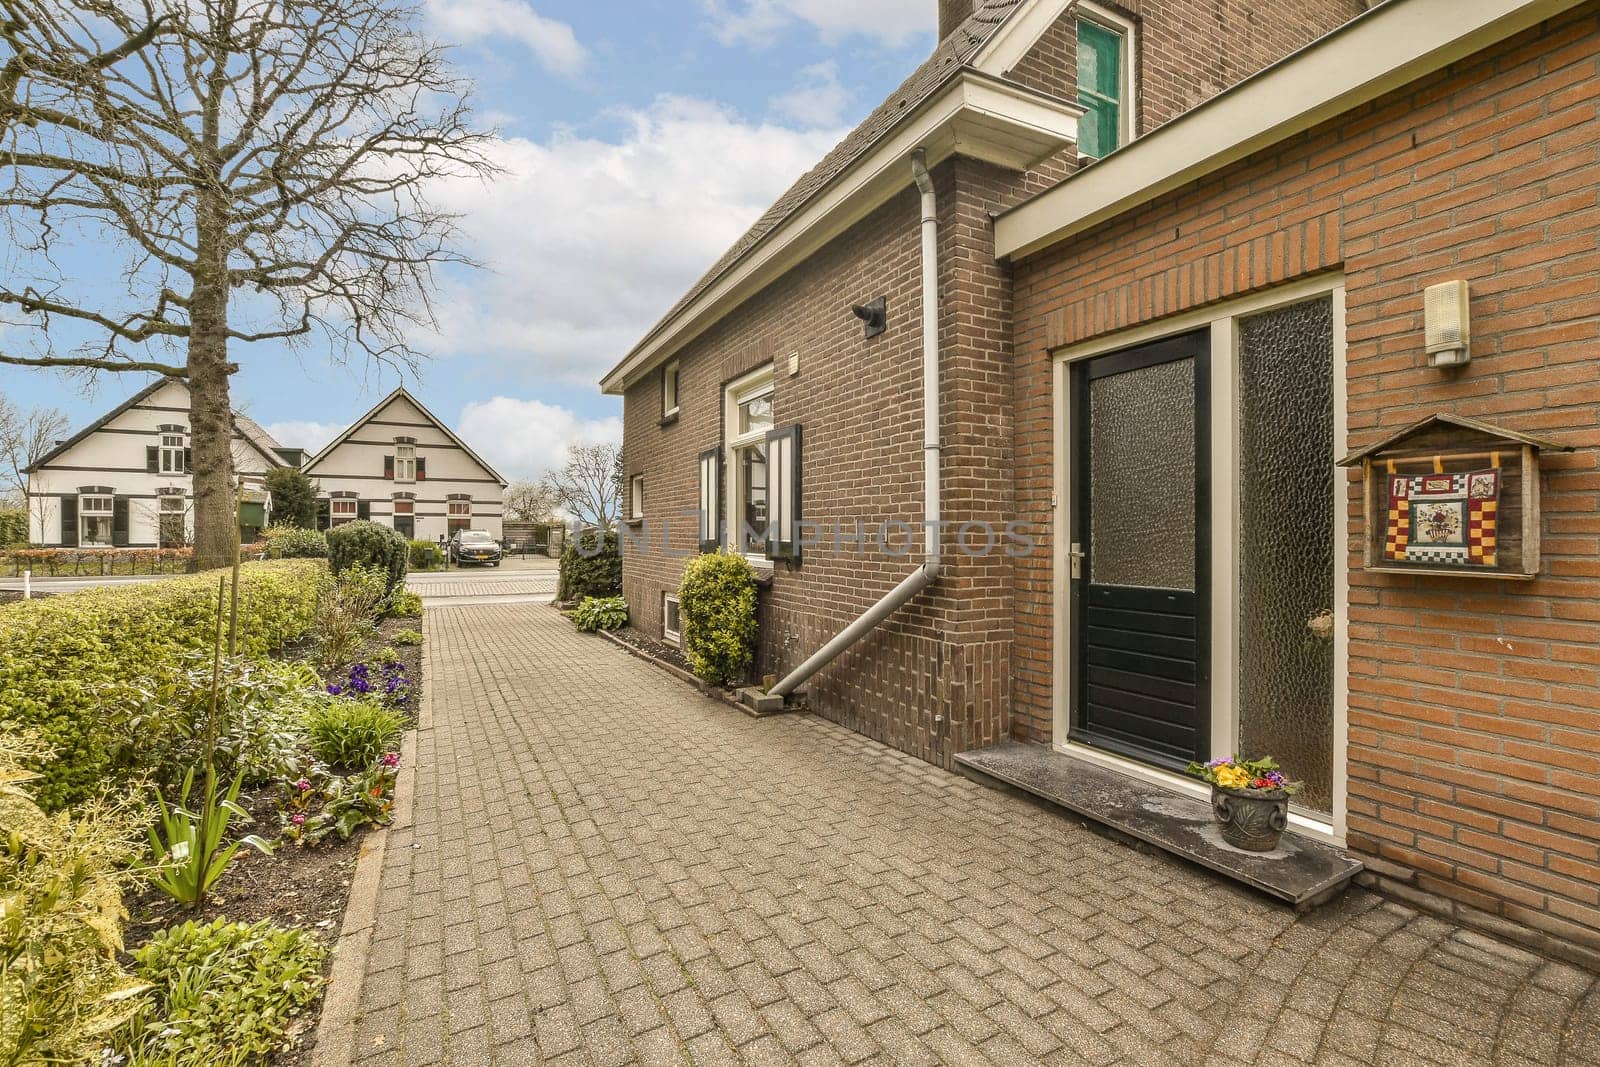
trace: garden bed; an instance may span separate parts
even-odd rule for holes
[[[740,699],[737,686],[720,687],[709,684],[693,674],[681,649],[629,626],[616,631],[598,631],[599,635],[611,641],[630,653],[655,665],[673,676],[694,686],[706,695],[719,700],[753,717],[767,717],[771,715],[805,713],[809,710],[802,697],[776,712],[763,712],[755,710]]]

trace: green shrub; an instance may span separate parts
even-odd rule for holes
[[[315,482],[298,467],[280,467],[267,472],[263,484],[270,495],[273,516],[278,524],[309,529],[316,529],[319,491]]]
[[[0,614],[0,726],[37,729],[44,744],[65,756],[43,767],[36,794],[42,807],[52,811],[92,796],[115,767],[121,740],[106,724],[107,694],[123,693],[131,680],[154,677],[178,664],[187,651],[212,647],[217,606],[218,572],[131,586],[98,589],[8,605]],[[239,652],[248,658],[259,658],[308,636],[313,624],[319,579],[327,572],[315,560],[248,563],[242,568],[239,604]]]
[[[0,548],[17,547],[25,547],[29,542],[29,521],[28,512],[23,508],[0,507]]]
[[[397,591],[390,597],[388,614],[395,618],[419,618],[424,614],[421,594],[402,589]]]
[[[209,1067],[214,1063],[263,1062],[278,1046],[292,1020],[319,997],[323,984],[321,971],[327,950],[307,931],[277,927],[266,921],[246,924],[218,919],[203,925],[191,921],[162,931],[134,953],[137,975],[153,987],[151,1002],[139,1018],[124,1029],[115,1043],[129,1058],[130,1067]]]
[[[136,877],[137,840],[144,813],[125,804],[89,803],[73,818],[65,814],[45,816],[24,788],[30,774],[23,768],[48,758],[49,753],[34,737],[0,732],[0,865],[0,1064],[97,1063],[104,1032],[120,1025],[139,1008],[142,985],[124,972],[116,959],[121,948],[122,892]]]
[[[328,575],[319,584],[315,613],[316,663],[325,674],[352,661],[376,632],[376,623],[388,600],[385,572],[354,562],[336,576]]]
[[[387,590],[392,591],[400,587],[406,575],[409,546],[408,540],[392,529],[369,521],[360,520],[342,524],[328,531],[326,536],[332,570],[337,576],[355,564],[375,568],[387,574]]]
[[[747,560],[740,554],[721,551],[698,556],[686,563],[679,590],[684,650],[694,674],[716,686],[743,679],[752,661],[757,630],[755,577]]]
[[[393,643],[398,647],[419,646],[423,640],[423,633],[410,628],[397,631],[392,636]]]
[[[409,564],[412,569],[421,570],[432,569],[443,566],[444,557],[437,542],[425,540],[410,540],[409,545]]]
[[[329,555],[328,539],[321,531],[286,525],[272,525],[263,532],[262,538],[266,545],[266,554],[268,559],[299,558],[327,559]]]
[[[622,564],[616,531],[602,532],[590,529],[569,540],[561,555],[559,567],[558,599],[565,602],[580,601],[589,597],[611,597],[620,595],[622,590]]]
[[[573,614],[573,620],[579,630],[585,632],[594,632],[598,630],[618,630],[628,623],[628,607],[625,599],[621,597],[595,598],[590,597],[583,600]]]
[[[306,722],[311,750],[317,759],[332,766],[366,768],[377,762],[393,744],[405,724],[401,716],[374,699],[340,696],[318,701],[307,711]]]

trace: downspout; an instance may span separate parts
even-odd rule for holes
[[[925,562],[768,692],[767,697],[785,698],[794,692],[809,678],[936,580],[940,569],[940,546],[939,525],[941,510],[940,461],[938,297],[937,200],[922,148],[911,154],[912,173],[920,196],[921,218],[921,266],[923,329],[924,515]]]

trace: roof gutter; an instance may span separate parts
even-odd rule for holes
[[[940,521],[942,509],[940,475],[940,408],[937,196],[927,167],[925,151],[919,148],[910,155],[911,169],[920,197],[922,317],[923,347],[924,499],[924,562],[893,589],[768,691],[765,697],[782,699],[791,695],[812,676],[938,579],[941,564]]]

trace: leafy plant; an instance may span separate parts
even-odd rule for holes
[[[386,576],[386,593],[398,590],[404,581],[407,570],[409,543],[407,539],[392,529],[369,521],[359,520],[340,524],[327,532],[330,564],[334,573],[339,576],[354,565],[376,569]]]
[[[757,630],[755,577],[747,560],[740,554],[720,551],[699,555],[686,563],[679,590],[684,650],[692,670],[700,678],[716,686],[743,679],[752,661]]]
[[[409,565],[412,570],[429,570],[444,566],[444,556],[439,546],[435,541],[419,540],[410,540],[408,548]]]
[[[1186,770],[1188,774],[1220,788],[1262,792],[1281,792],[1291,795],[1299,792],[1303,783],[1289,780],[1271,755],[1252,760],[1242,760],[1236,756],[1215,758],[1204,763],[1191,762]]]
[[[326,672],[353,660],[376,632],[376,623],[388,597],[384,572],[359,564],[351,564],[335,576],[325,578],[318,590],[315,613],[316,661],[318,668]]]
[[[423,613],[423,607],[421,595],[408,590],[397,590],[390,598],[389,613],[391,617],[400,618],[420,618]]]
[[[385,666],[399,663],[400,659],[400,655],[393,645],[384,647],[374,654],[373,660],[379,664]]]
[[[125,774],[126,734],[107,725],[108,694],[132,680],[175,668],[190,650],[210,648],[214,637],[218,579],[214,574],[170,578],[161,582],[105,588],[12,604],[0,612],[0,726],[36,730],[46,746],[72,757],[32,766],[41,775],[36,788],[37,803],[49,812],[93,797],[107,780]],[[257,660],[306,636],[313,627],[319,577],[326,573],[323,565],[310,560],[249,563],[242,567],[239,598],[239,655]]]
[[[418,631],[410,628],[398,631],[392,635],[391,639],[396,646],[411,647],[421,645],[424,636]]]
[[[275,926],[266,920],[248,925],[219,919],[202,925],[192,921],[161,931],[134,953],[137,974],[154,989],[150,1005],[117,1035],[115,1050],[128,1055],[133,1067],[207,1067],[214,1063],[261,1062],[278,1047],[291,1021],[321,995],[326,948],[309,932]]]
[[[391,819],[396,768],[399,762],[399,753],[387,752],[368,770],[345,777],[333,776],[320,769],[309,773],[290,785],[290,793],[283,810],[282,837],[299,845],[315,846],[333,835],[344,841],[358,829],[370,825],[386,825]]]
[[[329,765],[344,767],[367,767],[378,761],[392,744],[405,725],[401,716],[371,697],[329,699],[313,707],[307,715],[307,728],[311,750],[316,758]]]
[[[263,485],[270,495],[273,515],[279,523],[315,532],[319,493],[316,483],[298,467],[280,467],[267,472]]]
[[[232,842],[226,840],[228,824],[235,817],[249,824],[251,816],[237,803],[242,776],[237,774],[224,794],[217,791],[212,773],[208,770],[199,813],[187,808],[195,774],[192,767],[183,780],[177,803],[170,806],[157,794],[160,816],[158,824],[147,831],[157,867],[152,884],[181,903],[198,909],[214,884],[228,868],[239,848],[245,845],[270,855],[273,846],[257,835],[246,835]]]
[[[601,598],[591,597],[584,599],[572,615],[575,624],[581,632],[594,632],[600,630],[617,630],[626,625],[629,617],[626,599],[619,597]]]
[[[25,509],[12,507],[0,507],[0,549],[15,546],[26,546],[29,542],[29,527],[28,514]]]
[[[0,876],[0,1064],[81,1063],[95,1059],[104,1034],[123,1024],[138,1008],[145,985],[126,974],[116,960],[122,948],[123,891],[138,875],[132,865],[144,811],[130,801],[90,800],[74,814],[47,815],[35,804],[27,785],[38,778],[25,768],[52,755],[36,736],[0,731]]]
[[[622,593],[622,563],[617,534],[614,530],[602,531],[590,529],[569,540],[560,557],[557,599],[564,602],[579,601],[588,597],[612,597]]]
[[[262,535],[266,546],[265,551],[268,559],[299,558],[327,559],[330,554],[325,534],[317,530],[285,525],[274,525],[267,528]]]

